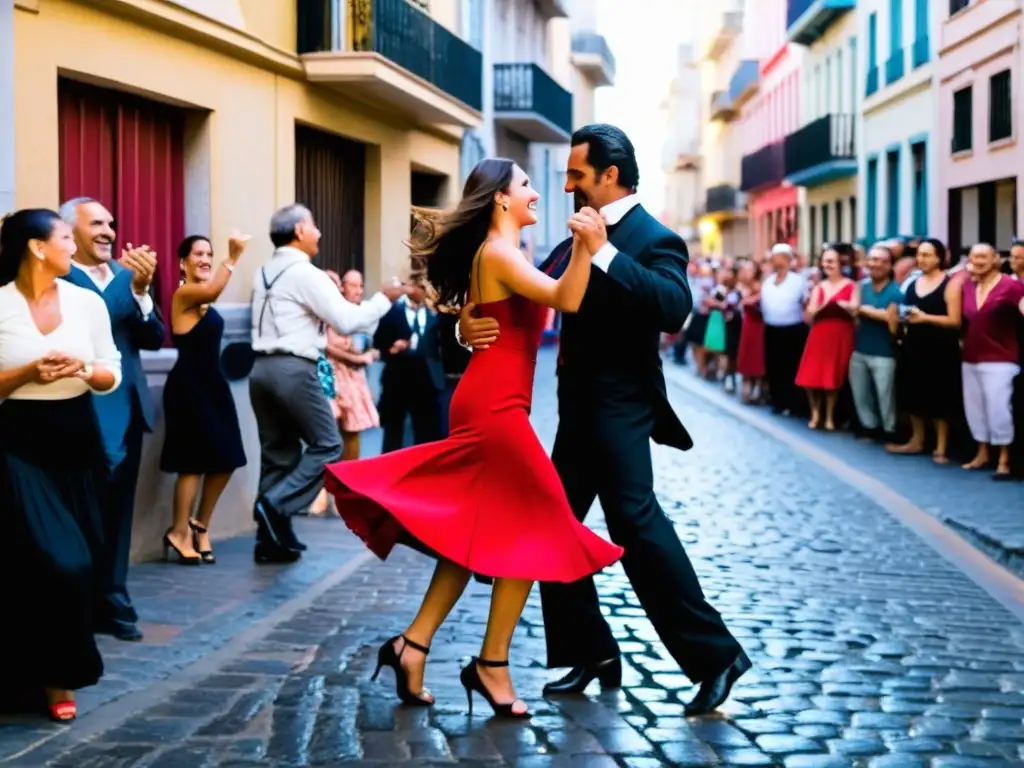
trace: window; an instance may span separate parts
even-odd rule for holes
[[[869,243],[873,243],[877,238],[877,212],[878,180],[878,158],[870,158],[867,164],[866,187],[866,236]],[[851,198],[852,203],[856,198]]]
[[[843,242],[844,233],[843,230],[843,219],[842,200],[836,200],[834,204],[835,222],[835,229],[836,233],[835,238],[838,242]]]
[[[928,62],[930,57],[929,18],[929,0],[915,0],[915,37],[913,45],[913,67],[917,68]]]
[[[829,114],[833,112],[832,101],[832,63],[831,58],[827,58],[825,62],[825,76],[824,85],[825,90],[824,97],[824,107],[823,114]]]
[[[950,0],[950,14],[951,16],[968,7],[970,3],[970,0]]]
[[[852,37],[850,41],[850,82],[851,86],[850,95],[850,113],[856,112],[857,104],[856,94],[857,90],[857,37]]]
[[[821,68],[818,64],[814,70],[814,104],[812,117],[817,118],[823,114],[822,95],[823,89]]]
[[[900,149],[896,148],[888,151],[886,155],[887,190],[886,195],[886,227],[888,236],[895,236],[899,234],[900,228]]]
[[[483,35],[484,20],[482,3],[483,5],[483,0],[464,0],[465,20],[463,31],[463,36],[472,46],[478,50],[482,50],[484,45]]]
[[[1011,71],[1008,69],[993,75],[990,79],[989,120],[989,141],[993,142],[1012,137],[1013,131],[1011,79]]]
[[[818,250],[820,244],[817,237],[817,223],[816,218],[817,210],[817,206],[811,205],[809,208],[809,233],[810,241],[809,254],[812,261],[816,262]]]
[[[904,74],[904,62],[905,58],[902,43],[902,17],[903,13],[902,0],[890,0],[890,33],[889,46],[890,50],[889,57],[886,63],[886,85],[891,84],[900,79]]]
[[[844,91],[843,53],[843,49],[837,49],[836,54],[836,112],[843,115],[845,109],[843,97]]]
[[[821,234],[823,242],[830,242],[836,238],[830,239],[830,224],[829,217],[830,209],[828,203],[823,203],[821,206]]]
[[[869,17],[868,22],[868,46],[867,59],[866,82],[865,94],[869,96],[878,90],[879,85],[878,80],[878,68],[877,63],[878,59],[877,42],[877,12],[872,12]]]
[[[460,169],[461,179],[463,184],[473,169],[485,156],[485,152],[483,144],[476,134],[467,130],[464,133],[460,151]]]
[[[854,195],[849,198],[849,204],[851,228],[850,237],[850,241],[855,241],[857,237],[857,227],[858,223],[857,218],[858,211],[857,204],[857,197]]]
[[[951,151],[955,153],[970,150],[972,145],[973,97],[973,86],[968,86],[953,93],[953,131]]]
[[[913,234],[923,237],[928,236],[927,183],[927,147],[926,142],[922,141],[911,145],[913,176]]]

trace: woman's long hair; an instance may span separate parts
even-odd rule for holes
[[[0,219],[0,286],[8,284],[16,278],[30,241],[35,240],[46,241],[50,239],[55,225],[61,219],[57,213],[48,209],[22,209]]]
[[[454,309],[460,307],[467,301],[471,282],[473,261],[491,226],[496,194],[507,190],[512,180],[515,161],[503,158],[488,158],[477,164],[466,181],[461,199],[454,209],[444,212],[417,208],[412,212],[416,218],[409,244],[414,279],[426,278],[431,290],[433,302],[441,309]]]

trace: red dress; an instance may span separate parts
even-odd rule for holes
[[[624,551],[591,531],[574,517],[560,479],[529,421],[537,352],[548,314],[547,308],[517,295],[507,299],[479,305],[483,314],[498,319],[501,331],[498,341],[487,349],[476,351],[451,400],[449,438],[358,461],[343,461],[327,466],[326,486],[336,499],[338,513],[375,554],[384,560],[397,542],[408,543],[461,565],[481,576],[568,583],[597,572],[619,559]]]
[[[737,371],[743,378],[748,379],[764,378],[765,374],[764,340],[765,326],[759,305],[755,304],[744,308],[739,346],[736,365]]]
[[[855,333],[854,318],[837,303],[851,300],[856,285],[850,281],[833,296],[819,309],[809,333],[795,382],[798,387],[817,390],[838,390],[844,385],[854,347]],[[824,292],[824,287],[820,284],[814,288],[820,300]]]

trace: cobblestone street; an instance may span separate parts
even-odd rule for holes
[[[686,721],[681,712],[693,689],[661,647],[617,564],[598,579],[601,595],[628,662],[622,691],[556,700],[539,698],[546,679],[539,601],[535,589],[513,646],[513,677],[535,714],[530,722],[492,722],[482,702],[469,719],[457,669],[479,648],[489,591],[474,583],[435,641],[426,673],[438,705],[428,711],[397,707],[390,671],[370,683],[377,645],[406,625],[426,584],[432,561],[402,549],[385,565],[368,556],[337,519],[300,521],[299,534],[311,544],[310,556],[292,567],[255,568],[246,540],[220,543],[216,567],[191,569],[155,564],[136,567],[132,580],[149,639],[135,646],[103,641],[109,677],[81,697],[83,714],[70,729],[32,721],[1,726],[0,763],[23,766],[193,768],[361,765],[572,766],[841,766],[958,768],[1024,763],[1024,627],[1016,617],[873,500],[790,447],[683,387],[669,385],[673,400],[698,445],[688,454],[656,448],[658,494],[689,550],[706,591],[755,662],[718,718]],[[551,354],[540,359],[534,420],[549,446],[556,426]],[[587,522],[603,531],[599,508]]]

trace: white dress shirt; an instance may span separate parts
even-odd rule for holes
[[[638,194],[632,194],[601,207],[600,212],[604,217],[607,225],[614,225],[619,223],[623,217],[641,202]],[[601,270],[607,273],[613,259],[619,252],[609,241],[599,249],[592,257],[591,264]]]
[[[763,280],[761,287],[760,302],[762,316],[766,325],[780,327],[796,325],[804,322],[804,302],[808,281],[796,272],[791,269],[781,283],[777,283],[777,274],[773,273]]]
[[[427,320],[427,309],[423,304],[416,308],[409,305],[407,297],[402,297],[400,300],[404,306],[406,318],[409,326],[412,331],[409,344],[410,350],[416,350],[419,342],[419,331],[425,328]]]
[[[316,361],[326,346],[325,325],[346,336],[356,333],[373,334],[379,321],[391,307],[391,301],[381,293],[358,305],[348,302],[325,272],[314,266],[304,252],[288,246],[277,249],[269,262],[255,274],[252,304],[252,349],[258,353],[284,353]],[[273,283],[268,295],[264,282],[265,275],[267,283]]]
[[[13,281],[0,288],[0,370],[10,370],[33,363],[51,352],[62,352],[89,365],[105,368],[114,375],[115,387],[95,394],[107,394],[117,388],[121,380],[121,357],[113,340],[109,313],[103,299],[91,291],[63,280],[56,280],[61,320],[55,329],[44,336],[35,324],[28,302]],[[56,400],[69,399],[92,391],[86,381],[77,377],[69,377],[45,384],[27,383],[10,394],[8,399],[39,400]]]
[[[110,266],[105,263],[94,265],[85,265],[72,260],[72,265],[87,274],[100,291],[104,292],[114,278],[114,274]],[[148,319],[154,308],[154,302],[148,292],[140,295],[133,290],[132,295],[139,307],[144,319]]]

